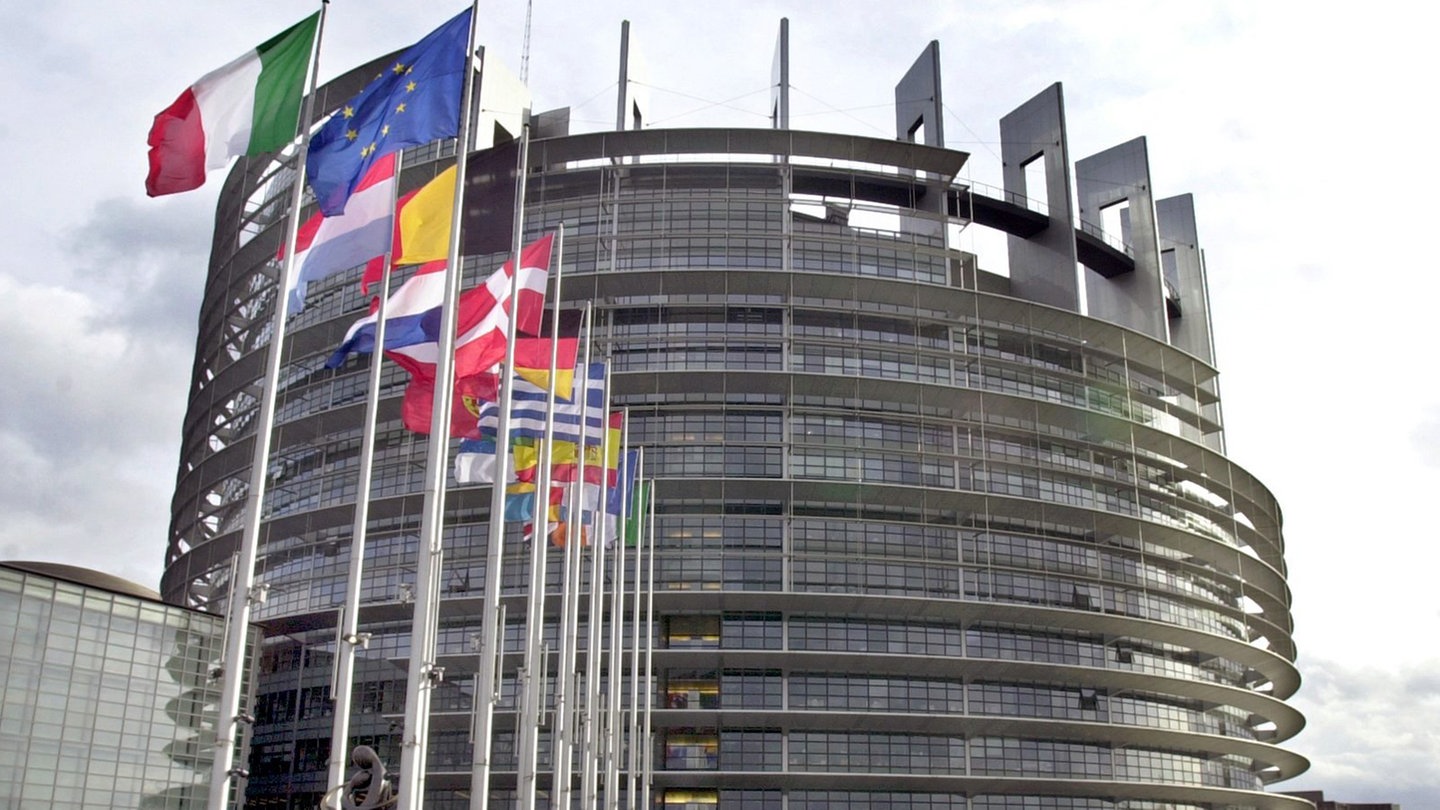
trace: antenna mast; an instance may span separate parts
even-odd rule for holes
[[[523,45],[521,58],[520,77],[521,82],[524,83],[528,81],[528,70],[530,49],[531,31],[531,13],[533,4],[533,0],[527,0],[527,8],[525,24]]]

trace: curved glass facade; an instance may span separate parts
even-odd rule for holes
[[[612,363],[615,397],[656,481],[654,691],[655,807],[1054,810],[1302,808],[1301,802],[1263,790],[1307,765],[1281,746],[1304,722],[1284,701],[1297,688],[1279,506],[1260,482],[1224,457],[1215,367],[1167,342],[1100,319],[1023,299],[953,246],[958,229],[978,226],[942,202],[970,192],[934,170],[963,164],[965,154],[850,136],[762,130],[668,130],[553,137],[532,143],[526,240],[564,224],[564,300],[595,303],[594,349]],[[356,270],[319,283],[289,328],[257,576],[270,590],[255,617],[270,631],[259,677],[249,807],[306,807],[324,790],[335,613],[343,599],[362,425],[365,364],[330,372],[322,364],[364,306]],[[258,162],[233,173],[222,196],[204,305],[163,589],[168,600],[217,609],[240,530],[290,170]],[[369,642],[358,669],[352,730],[391,764],[398,762],[425,445],[398,422],[404,374],[392,367],[385,376],[362,601]],[[434,698],[426,807],[468,807],[470,685],[485,569],[489,490],[452,483],[447,505],[439,651],[449,676]],[[506,672],[496,728],[496,798],[514,796],[514,669]],[[529,555],[517,541],[503,560],[508,650],[520,644]],[[444,148],[407,152],[402,186],[416,187],[448,159]],[[469,256],[467,283],[504,257]],[[558,603],[559,551],[547,579]]]
[[[15,562],[0,565],[0,661],[0,807],[72,810],[101,807],[128,807],[149,810],[204,810],[213,762],[220,686],[214,668],[221,662],[225,625],[224,619],[158,602],[154,593],[114,577],[65,565]]]

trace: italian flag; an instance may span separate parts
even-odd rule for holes
[[[152,197],[195,189],[204,183],[206,170],[225,166],[231,156],[261,154],[279,149],[296,137],[305,77],[310,62],[320,16],[318,12],[220,68],[207,74],[180,95],[173,104],[157,115],[149,135],[149,172],[146,182],[146,193]]]

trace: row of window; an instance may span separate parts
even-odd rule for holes
[[[1222,706],[1207,708],[1198,702],[1163,696],[1126,693],[1114,696],[1093,688],[977,682],[967,685],[956,680],[792,672],[787,678],[778,671],[752,670],[696,671],[675,670],[664,673],[660,706],[672,709],[751,709],[784,710],[787,691],[789,710],[881,712],[963,715],[970,714],[1105,722],[1254,738],[1246,712]],[[258,697],[252,712],[261,727],[332,715],[333,707],[328,684],[264,693]],[[401,679],[356,683],[353,709],[358,715],[402,713],[407,684]],[[443,690],[433,708],[440,711],[468,711],[472,696],[460,689]],[[502,680],[500,708],[512,708],[517,682],[508,676]]]
[[[1205,513],[1210,509],[1127,486],[1117,486],[1025,468],[968,466],[958,460],[869,451],[808,449],[796,448],[789,459],[792,477],[935,487],[1022,497],[1135,516],[1210,537],[1233,547],[1242,544],[1233,529]],[[647,470],[659,477],[703,478],[712,477],[779,478],[782,474],[784,455],[779,447],[735,445],[697,453],[695,447],[652,447],[647,457]],[[355,500],[355,478],[348,461],[340,455],[334,470],[321,472],[318,468],[282,476],[266,495],[267,516],[272,517]],[[421,483],[424,469],[409,458],[376,464],[372,497],[402,495]]]
[[[724,649],[817,651],[1001,659],[1131,670],[1243,686],[1246,668],[1237,662],[1179,646],[1128,639],[1107,642],[1104,638],[1073,633],[979,626],[964,629],[953,624],[794,616],[787,619],[776,613],[727,613],[660,616],[656,646],[668,649]],[[402,626],[376,627],[365,657],[380,660],[408,655],[408,631]],[[438,646],[443,655],[473,653],[475,625],[447,619],[439,630]],[[302,667],[302,648],[298,645],[279,645],[267,650],[261,664],[261,673],[292,671]],[[329,668],[331,654],[313,648],[304,649],[303,667],[309,670]],[[506,649],[518,649],[524,625],[518,618],[505,624]],[[549,621],[543,636],[558,648],[558,625]],[[582,632],[576,643],[583,649],[587,640]],[[623,628],[625,639],[631,636],[628,621]]]
[[[885,344],[913,346],[1002,361],[993,368],[1021,367],[1062,374],[1062,378],[1103,383],[1105,390],[1118,394],[1128,389],[1151,401],[1180,406],[1188,414],[1202,411],[1195,387],[1198,368],[1189,363],[1172,375],[1190,383],[1169,382],[1163,372],[1153,372],[1118,357],[1083,348],[1070,335],[1046,339],[1016,329],[1013,325],[978,324],[948,315],[936,323],[855,313],[800,309],[737,307],[719,301],[715,306],[676,305],[612,309],[610,338],[623,341],[657,335],[671,341],[720,335],[752,338],[759,335],[781,335],[788,311],[791,336],[864,347]],[[607,335],[602,315],[600,335]]]
[[[918,485],[984,492],[1049,501],[1137,516],[1237,546],[1243,544],[1233,528],[1210,517],[1208,507],[1179,502],[1173,497],[1082,479],[1074,479],[1035,469],[970,466],[952,461],[869,451],[797,450],[791,455],[791,472],[794,477]],[[647,470],[661,477],[718,477],[779,478],[782,470],[783,451],[776,447],[736,445],[697,454],[694,447],[652,447],[647,457]],[[352,501],[355,495],[351,460],[342,453],[336,456],[334,471],[286,472],[267,496],[267,512],[272,516]],[[404,458],[377,464],[372,492],[376,498],[401,494],[420,482],[424,470],[409,456],[416,450],[407,447],[400,451]],[[1147,583],[1164,589],[1170,584],[1193,596],[1195,590],[1172,574],[1146,574]],[[1212,587],[1208,598],[1214,601],[1219,592]],[[239,503],[244,491],[234,494]]]
[[[1254,806],[1229,803],[1222,805],[1150,801],[1143,799],[1119,800],[1067,796],[990,794],[969,796],[959,793],[900,791],[795,790],[726,788],[656,788],[651,797],[656,810],[781,810],[785,807],[795,810],[1257,810]],[[424,806],[436,810],[470,810],[469,793],[427,787]],[[272,804],[269,799],[249,799],[246,806],[261,810],[286,810],[290,807],[312,806],[320,801],[320,795],[291,791],[295,805],[282,798]],[[515,790],[495,789],[490,792],[490,807],[514,807],[518,801]],[[619,800],[622,805],[628,800],[622,789]]]
[[[663,810],[780,810],[783,806],[795,810],[1221,810],[1218,806],[1184,803],[1060,796],[1014,795],[977,795],[968,797],[964,794],[913,791],[765,790],[699,788],[668,788],[658,792],[657,805]],[[1256,810],[1251,806],[1226,804],[1222,810]]]
[[[1191,418],[1177,419],[1167,412],[1180,402],[1190,401],[1183,392],[1165,388],[1165,407],[1129,400],[1121,394],[1070,381],[1043,382],[1045,378],[1015,369],[972,364],[959,382],[974,387],[1005,391],[1102,410],[1170,430],[1194,431]],[[727,366],[777,370],[783,368],[781,348],[760,343],[737,346],[685,346],[674,332],[677,327],[741,326],[749,336],[755,326],[767,326],[767,318],[749,319],[741,316],[754,312],[763,313],[779,311],[737,309],[733,315],[727,311],[711,311],[709,318],[727,318],[723,321],[669,324],[663,345],[650,350],[612,346],[617,370]],[[942,357],[926,358],[909,353],[831,346],[796,344],[793,370],[923,380],[949,384],[952,377],[949,362]],[[322,353],[288,369],[284,380],[286,392],[277,412],[280,422],[359,401],[363,396],[365,374],[332,375],[321,371]],[[392,367],[387,373],[385,391],[392,392],[404,383],[404,375]],[[1055,353],[1036,349],[1037,359]],[[861,328],[860,335],[875,331]],[[1184,413],[1196,413],[1195,406]]]
[[[1191,465],[1151,461],[1153,454],[1118,446],[1113,450],[1093,446],[1094,435],[1079,433],[1070,441],[995,426],[977,427],[951,417],[925,421],[854,411],[856,402],[838,402],[844,410],[832,413],[796,409],[789,419],[790,475],[965,489],[1054,501],[1147,517],[1208,534],[1235,545],[1227,492],[1209,479],[1183,473]],[[663,477],[711,476],[780,477],[786,473],[781,411],[739,408],[700,411],[656,410],[650,403],[632,412],[632,443],[649,445],[653,456],[650,469]],[[277,514],[353,499],[360,437],[358,428],[331,437],[326,445],[287,448],[272,464],[270,512]],[[371,491],[379,496],[403,492],[415,482],[423,445],[396,423],[383,424],[376,458],[377,480]],[[876,403],[876,410],[892,410],[895,403]]]
[[[1165,551],[1157,546],[1097,546],[1093,532],[1055,527],[1047,530],[1056,540],[1040,534],[1045,529],[1016,525],[1013,529],[996,519],[987,520],[992,529],[977,529],[872,520],[828,519],[795,515],[788,521],[792,552],[906,561],[912,559],[1079,575],[1201,598],[1223,605],[1236,605],[1238,598],[1222,579],[1154,564]],[[716,552],[737,549],[785,550],[785,519],[758,511],[756,516],[661,515],[657,517],[656,547],[668,551]],[[287,558],[305,558],[304,573],[309,578],[333,565],[348,565],[346,529],[325,531],[309,538],[269,543],[266,553]],[[484,560],[475,545],[484,545],[485,525],[458,525],[446,531],[456,587],[467,577],[482,579]],[[366,574],[414,564],[416,536],[381,533],[375,528],[366,542]],[[282,581],[281,562],[266,562],[261,571],[267,581]]]
[[[924,774],[1099,779],[1187,784],[1258,790],[1264,785],[1245,760],[1231,756],[1209,758],[1174,752],[1044,740],[1005,738],[964,739],[959,737],[852,732],[791,732],[787,735],[771,730],[727,730],[723,734],[701,729],[672,729],[663,734],[660,768],[671,771],[706,770]],[[330,749],[328,738],[310,738],[251,746],[252,775],[259,777],[323,772],[326,768]],[[471,767],[472,746],[465,732],[441,731],[431,733],[426,764],[432,771],[463,771]],[[498,768],[515,767],[514,734],[502,731],[492,747],[493,762]],[[381,755],[396,748],[396,734],[356,738],[351,744],[378,744]],[[549,764],[551,751],[549,734],[539,736],[539,762]]]
[[[984,546],[980,540],[967,540],[962,549],[970,565],[956,565],[954,545],[924,545],[954,530],[879,525],[851,524],[851,536],[839,538],[818,528],[819,541],[806,536],[814,527],[800,520],[789,561],[790,587],[796,591],[911,595],[1050,605],[1146,618],[1241,638],[1246,630],[1239,618],[1165,597],[1166,591],[1223,605],[1234,602],[1233,595],[1199,576],[1157,573],[1135,561],[1058,544],[1033,559],[1012,559],[971,550]],[[784,590],[786,563],[778,522],[746,521],[732,539],[717,539],[701,519],[686,521],[662,543],[656,557],[655,580],[660,589]],[[259,609],[265,615],[331,607],[343,600],[349,562],[337,545],[321,544],[298,554],[266,554],[262,559],[262,579],[271,586],[269,601]],[[406,585],[413,586],[412,559],[392,551],[413,548],[413,536],[406,543],[376,542],[376,555],[363,571],[362,602],[390,602],[405,599]],[[442,596],[471,596],[484,580],[483,524],[466,532],[474,542],[455,542],[448,555]],[[517,593],[529,587],[528,559],[517,550],[503,569],[502,588]],[[559,592],[563,559],[557,550],[547,556],[547,582],[551,592]],[[1069,578],[1065,560],[1103,560],[1098,582],[1093,567],[1073,572],[1084,578]],[[1028,561],[1058,571],[1048,576],[992,567]],[[920,539],[898,559],[886,559],[885,538],[898,545],[911,537]],[[588,589],[590,567],[582,568],[582,590]],[[1131,586],[1112,586],[1111,579],[1135,584]],[[874,549],[864,546],[869,537],[877,541]]]
[[[793,616],[786,620],[774,613],[729,613],[718,615],[679,615],[663,618],[659,645],[671,649],[687,648],[800,650],[1005,659],[1098,667],[1123,668],[1242,686],[1245,668],[1236,662],[1178,646],[1128,639],[1107,643],[1103,637],[1057,631],[1027,631],[1022,629],[979,626],[966,629],[950,624]]]
[[[671,729],[665,733],[663,759],[665,770],[786,771],[797,772],[894,773],[1096,779],[1174,783],[1258,790],[1264,786],[1248,760],[1231,756],[1212,758],[1170,751],[1048,740],[987,737],[972,739],[954,736],[889,733],[738,730]]]

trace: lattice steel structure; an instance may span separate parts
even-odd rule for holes
[[[1261,483],[1225,457],[1204,274],[1189,196],[1153,200],[1143,139],[1080,161],[1072,184],[1058,84],[1003,119],[1005,190],[978,188],[956,179],[968,155],[908,138],[941,142],[938,50],[931,46],[897,88],[897,141],[780,129],[637,130],[568,135],[563,113],[534,117],[525,239],[565,224],[564,300],[596,304],[595,349],[612,362],[616,406],[629,408],[631,436],[657,480],[654,738],[655,807],[1070,809],[1298,810],[1304,803],[1263,788],[1308,766],[1282,746],[1304,723],[1285,701],[1297,688],[1279,506]],[[317,285],[290,330],[259,575],[270,595],[257,614],[269,637],[259,682],[249,807],[306,807],[324,789],[330,657],[346,571],[365,365],[326,372],[321,363],[365,306],[353,271]],[[205,607],[223,598],[243,500],[289,170],[278,160],[237,168],[221,196],[163,587],[167,600]],[[367,556],[363,629],[373,634],[356,682],[355,737],[397,764],[424,445],[398,425],[403,373],[387,374]],[[434,703],[426,807],[468,807],[470,711],[489,498],[485,488],[457,487],[449,494],[440,645],[447,678]],[[514,656],[509,656],[497,724],[494,797],[513,791]],[[993,274],[956,246],[959,230],[984,227],[1009,234],[1009,275]],[[516,541],[503,563],[509,652],[522,634],[527,555]],[[444,147],[409,151],[403,185],[413,188],[445,165]],[[359,69],[325,97],[332,108],[369,69]],[[467,256],[470,281],[504,257]],[[930,106],[907,106],[918,84],[932,93]]]

